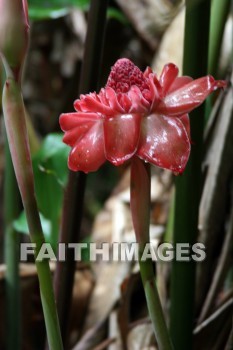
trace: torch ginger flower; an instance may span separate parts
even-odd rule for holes
[[[183,173],[190,154],[190,129],[188,113],[201,104],[209,94],[218,88],[227,86],[224,81],[217,81],[211,76],[207,76],[194,80],[188,76],[178,77],[178,68],[172,63],[166,64],[159,78],[149,67],[144,73],[129,60],[124,58],[118,60],[112,68],[106,86],[100,90],[99,94],[94,92],[86,95],[82,95],[74,103],[75,112],[60,115],[60,126],[65,133],[63,141],[72,147],[68,161],[69,168],[74,171],[80,170],[86,173],[96,170],[107,160],[116,165],[120,165],[135,155],[152,164],[172,171],[176,173]]]

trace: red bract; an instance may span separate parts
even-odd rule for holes
[[[224,81],[216,81],[211,75],[195,80],[186,76],[178,77],[178,68],[173,64],[166,64],[159,78],[149,67],[144,73],[128,59],[121,59],[113,66],[105,88],[102,88],[99,94],[93,93],[86,95],[81,95],[79,100],[74,101],[76,112],[63,114],[59,117],[61,128],[65,133],[63,141],[72,147],[69,157],[68,164],[69,168],[74,171],[80,170],[87,173],[96,170],[107,160],[116,165],[120,165],[135,155],[146,161],[163,168],[169,169],[176,173],[182,173],[188,160],[190,152],[190,130],[188,113],[201,104],[209,94],[218,88],[227,86]]]

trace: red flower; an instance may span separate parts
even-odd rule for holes
[[[166,64],[159,79],[148,67],[143,74],[129,59],[121,59],[113,66],[105,88],[102,88],[99,94],[93,93],[86,95],[81,95],[79,100],[74,101],[75,112],[60,115],[60,126],[65,133],[63,141],[72,147],[69,157],[68,165],[71,170],[88,172],[97,170],[107,159],[115,165],[120,165],[135,155],[150,163],[177,173],[183,173],[190,154],[190,130],[188,113],[202,103],[210,93],[220,87],[226,87],[225,81],[216,81],[211,75],[195,80],[186,76],[178,77],[178,68],[173,64]]]

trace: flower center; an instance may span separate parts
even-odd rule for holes
[[[117,93],[126,93],[130,90],[131,86],[135,85],[140,89],[142,93],[146,90],[150,90],[149,89],[146,79],[143,74],[141,70],[136,66],[128,59],[124,58],[125,59],[119,59],[112,68],[107,82],[106,87],[110,87]]]

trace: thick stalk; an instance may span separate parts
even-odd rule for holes
[[[97,89],[97,85],[100,72],[104,40],[107,6],[108,0],[92,0],[88,17],[88,29],[87,34],[79,88],[79,92],[84,94]],[[60,242],[65,243],[76,243],[80,241],[80,231],[86,182],[86,176],[83,172],[75,173],[70,171],[69,174],[68,184],[64,196],[62,221],[60,235]],[[67,331],[69,324],[69,319],[75,268],[75,262],[71,250],[68,250],[66,262],[58,262],[55,274],[55,291],[58,307],[58,312],[63,341],[66,345]]]
[[[4,253],[5,263],[7,267],[5,279],[6,287],[6,308],[7,312],[6,333],[7,350],[20,350],[21,346],[21,323],[20,288],[19,265],[19,249],[20,237],[19,233],[14,230],[13,226],[13,222],[18,216],[20,212],[20,196],[11,159],[7,140],[5,140],[5,163],[4,186],[4,216],[5,236]]]
[[[230,0],[212,0],[211,9],[210,32],[209,44],[208,65],[208,73],[216,76],[218,72],[218,66],[223,35],[227,17],[229,13],[229,10],[231,2]]]
[[[36,245],[35,253],[36,258],[41,246],[44,242],[44,238],[41,226],[35,195],[33,174],[26,126],[24,105],[19,85],[12,77],[8,77],[5,83],[3,93],[3,110],[7,134],[12,160],[22,200],[26,214],[32,243]],[[50,349],[55,350],[63,350],[60,333],[53,290],[51,274],[48,260],[36,261],[36,265],[38,274],[41,298]]]
[[[132,217],[136,238],[139,245],[139,261],[141,276],[144,288],[148,308],[159,350],[171,350],[173,349],[166,324],[156,285],[155,277],[153,269],[153,264],[152,260],[145,260],[141,259],[143,254],[144,247],[150,240],[149,236],[150,214],[150,186],[151,182],[150,171],[150,165],[146,163],[138,158],[134,158],[132,161],[131,170],[131,209]]]
[[[188,165],[184,174],[176,179],[175,209],[174,226],[174,244],[181,243],[187,243],[191,245],[196,241],[197,233],[199,203],[201,190],[201,165],[203,148],[204,108],[203,105],[190,114],[191,130],[191,138],[194,143]],[[171,294],[171,334],[175,349],[183,350],[192,349],[192,335],[194,316],[195,265],[193,261],[187,262],[174,261],[172,267]],[[210,0],[194,3],[189,9],[189,0],[186,0],[185,40],[184,45],[184,53],[183,74],[191,76],[195,78],[206,75],[207,71],[208,39],[209,32]]]
[[[229,0],[212,0],[211,7],[210,30],[209,44],[208,51],[208,73],[216,77],[218,74],[218,67],[221,50],[222,38],[223,38],[224,30],[226,22],[230,7],[231,1]],[[205,121],[207,122],[209,118],[211,111],[214,99],[214,94],[210,95],[206,102]]]
[[[19,248],[20,238],[17,232],[13,228],[12,223],[17,218],[20,213],[20,196],[15,176],[6,135],[5,138],[5,146],[4,150],[5,156],[4,188],[4,229],[5,233],[4,238],[4,258],[7,269],[6,270],[5,280],[6,290],[6,345],[8,350],[20,350],[21,334],[21,329],[20,325],[21,323],[20,290],[19,263]],[[5,79],[3,63],[0,63],[0,72],[1,94],[2,92]],[[0,103],[1,104],[0,109],[2,109],[2,97]]]

